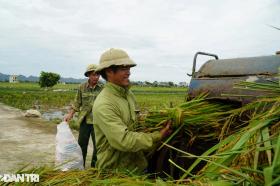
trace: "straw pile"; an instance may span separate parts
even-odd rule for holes
[[[192,177],[197,180],[228,180],[235,184],[262,185],[280,185],[280,108],[280,88],[278,82],[260,83],[242,82],[235,86],[241,88],[268,92],[267,96],[240,108],[232,110],[227,118],[222,131],[230,131],[232,125],[239,125],[239,127],[233,134],[223,136],[218,143],[199,156],[186,152],[167,144],[168,147],[181,153],[181,155],[187,158],[192,158],[196,159],[192,165],[186,169],[170,160],[169,161],[184,173],[181,179],[183,179],[188,176]],[[201,162],[208,162],[196,175],[192,175],[192,170]],[[245,114],[248,119],[237,122],[234,118],[241,116]]]
[[[157,172],[162,171],[176,178],[180,176],[181,181],[188,177],[201,181],[206,180],[228,180],[235,184],[274,185],[280,184],[280,96],[280,89],[279,82],[275,81],[270,81],[265,83],[245,82],[241,82],[235,85],[235,88],[263,92],[258,100],[240,108],[234,109],[228,105],[224,105],[220,103],[212,103],[205,99],[207,95],[200,96],[175,108],[168,108],[157,111],[152,111],[145,116],[142,122],[142,127],[138,130],[148,131],[159,130],[167,120],[173,120],[173,125],[174,133],[165,141],[164,146],[170,150],[162,149],[154,154],[152,161],[158,160],[155,164],[156,168],[151,170]],[[169,167],[164,166],[168,160],[173,166]],[[174,165],[181,173],[174,173]],[[255,95],[241,95],[250,97]]]

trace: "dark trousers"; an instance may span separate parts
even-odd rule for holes
[[[97,160],[97,155],[96,144],[94,130],[93,124],[87,124],[85,119],[83,121],[80,126],[79,132],[78,143],[80,146],[82,151],[84,162],[84,167],[85,165],[87,153],[87,150],[90,136],[91,134],[93,145],[93,153],[91,163],[91,167],[95,167],[95,164]]]

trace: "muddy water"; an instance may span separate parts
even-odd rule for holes
[[[50,165],[54,165],[55,153],[55,145],[56,125],[38,118],[27,118],[23,117],[21,111],[7,106],[0,103],[0,174],[11,173],[23,166],[29,164],[31,166]],[[90,166],[90,155],[92,152],[92,145],[90,142],[89,146],[90,146],[87,159],[86,167]],[[74,134],[77,139],[78,133],[74,130]]]
[[[51,111],[43,112],[42,114],[42,118],[47,120],[50,121],[54,119],[58,119],[63,120],[64,116],[66,113],[66,111],[58,110],[49,110]]]

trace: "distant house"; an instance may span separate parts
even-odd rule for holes
[[[179,86],[182,87],[187,87],[187,83],[185,82],[179,82]]]
[[[159,81],[158,86],[166,87],[170,86],[169,82],[160,82]]]
[[[10,75],[9,80],[10,83],[18,83],[18,80],[17,75]]]

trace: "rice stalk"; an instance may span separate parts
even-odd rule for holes
[[[230,115],[227,111],[231,108],[230,106],[218,103],[212,103],[206,100],[206,95],[202,95],[192,100],[184,103],[174,108],[167,108],[159,110],[155,110],[151,111],[144,116],[140,122],[140,127],[136,130],[141,131],[148,131],[152,132],[163,128],[166,121],[171,120],[174,132],[165,142],[167,143],[173,139],[179,132],[180,130],[184,129],[188,133],[192,128],[196,128],[203,129],[205,132],[197,136],[198,138],[211,139],[215,139],[220,132],[212,129],[220,129],[223,121],[226,115]]]

